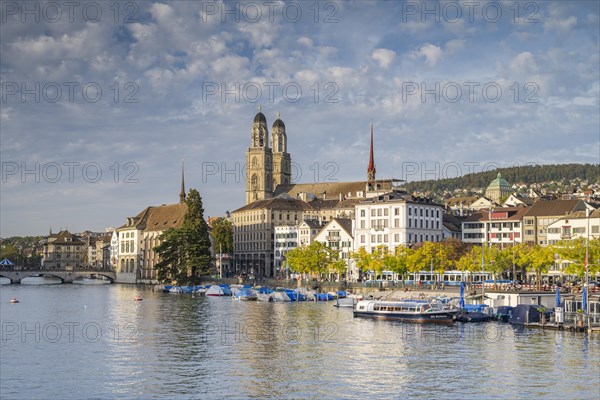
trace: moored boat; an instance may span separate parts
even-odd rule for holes
[[[431,323],[452,324],[456,311],[445,308],[441,303],[422,300],[401,300],[397,301],[375,300],[362,300],[357,303],[354,309],[354,317],[366,317],[397,320],[406,322],[423,323]]]

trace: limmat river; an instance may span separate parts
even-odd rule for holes
[[[482,324],[456,324],[452,326],[421,325],[353,318],[351,309],[337,309],[330,303],[262,303],[233,301],[229,298],[209,298],[153,292],[149,288],[120,285],[1,285],[0,290],[0,399],[226,399],[230,398],[321,399],[341,398],[504,399],[600,399],[600,335],[538,330],[514,330],[510,325],[493,322]],[[132,301],[136,294],[141,294],[143,301]],[[12,296],[19,300],[19,304],[9,304]]]

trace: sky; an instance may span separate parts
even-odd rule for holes
[[[328,1],[321,2],[235,1],[26,2],[2,1],[0,12],[0,157],[2,164],[0,199],[0,236],[39,235],[67,228],[73,232],[117,227],[148,206],[178,202],[182,163],[184,159],[186,189],[196,188],[203,198],[206,217],[219,216],[245,205],[244,167],[253,118],[261,106],[270,128],[279,113],[286,126],[293,180],[301,183],[366,180],[370,127],[373,123],[377,177],[409,180],[438,179],[509,166],[558,163],[600,163],[600,92],[599,5],[598,1],[507,1],[494,2]]]

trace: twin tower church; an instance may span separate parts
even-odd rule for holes
[[[251,131],[251,143],[246,154],[246,205],[256,201],[268,199],[282,194],[299,195],[302,189],[310,189],[313,193],[307,193],[319,197],[324,195],[337,196],[341,194],[343,198],[354,197],[367,197],[365,193],[391,189],[390,181],[376,181],[373,148],[373,130],[371,125],[370,150],[367,171],[367,181],[352,182],[352,189],[360,189],[348,191],[348,183],[341,183],[337,182],[331,183],[295,184],[291,183],[291,158],[288,152],[286,128],[279,115],[272,125],[270,137],[266,117],[260,110],[254,118]]]
[[[269,148],[269,132],[265,115],[259,111],[253,120],[251,135],[251,145],[247,151],[246,160],[247,171],[246,176],[246,204],[259,200],[263,200],[273,196],[275,189],[278,185],[287,185],[291,183],[291,158],[287,150],[287,138],[285,125],[279,116],[272,125],[270,143]]]

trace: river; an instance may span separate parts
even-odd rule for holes
[[[70,399],[309,398],[334,398],[501,399],[559,398],[600,399],[600,335],[590,336],[580,333],[532,330],[516,331],[509,325],[496,323],[444,326],[403,324],[396,322],[354,318],[350,309],[337,309],[330,303],[249,303],[233,301],[229,298],[209,298],[153,292],[148,288],[123,285],[4,285],[0,286],[0,315],[2,334],[0,345],[0,399]],[[132,301],[136,294],[142,294],[143,302]],[[21,301],[17,304],[9,304],[13,296]]]

